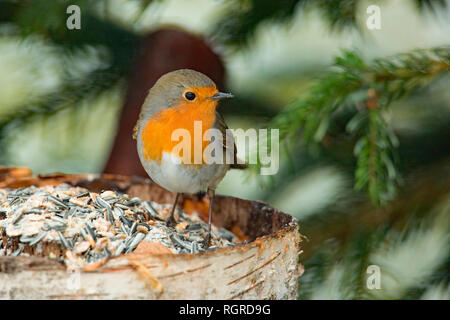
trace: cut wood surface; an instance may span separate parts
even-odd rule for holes
[[[297,281],[303,270],[302,265],[298,263],[300,236],[297,223],[293,218],[263,203],[218,195],[214,204],[214,224],[231,230],[238,228],[250,241],[233,247],[224,248],[196,254],[173,254],[165,252],[156,246],[148,246],[140,248],[133,253],[110,258],[76,272],[67,271],[63,263],[44,257],[0,257],[0,298],[5,299],[217,299],[295,299],[297,295]],[[116,190],[144,200],[150,200],[162,203],[171,203],[173,195],[146,179],[109,175],[55,175],[32,177],[27,170],[12,169],[13,176],[6,173],[9,169],[0,169],[0,188],[13,188],[65,183],[84,187],[96,192],[103,190]],[[201,201],[195,196],[185,196],[184,201]]]

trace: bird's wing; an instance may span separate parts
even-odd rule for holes
[[[227,130],[228,128],[223,118],[220,113],[216,111],[216,117],[214,127],[220,130],[222,134],[222,140],[224,152],[225,153],[232,151],[233,153],[233,163],[229,167],[236,169],[245,169],[249,166],[243,161],[239,159],[239,161],[244,163],[238,163],[237,153],[237,149],[235,144],[233,135],[231,131]],[[231,147],[234,150],[230,150]]]
[[[139,117],[133,129],[132,137],[136,140],[137,138],[137,136],[139,128],[139,124],[140,124],[143,117],[143,112],[142,109],[139,115]]]
[[[135,141],[137,138],[138,128],[138,124],[136,124],[133,129],[133,131],[132,136]]]

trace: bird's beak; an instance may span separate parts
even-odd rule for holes
[[[231,93],[227,93],[217,92],[217,93],[213,95],[213,96],[208,99],[213,100],[219,100],[228,98],[232,98],[234,97]]]

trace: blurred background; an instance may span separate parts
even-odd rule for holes
[[[92,1],[2,0],[0,4],[0,165],[30,167],[35,175],[54,172],[73,173],[96,173],[105,172],[146,176],[138,160],[131,133],[147,91],[162,74],[179,68],[191,68],[207,74],[224,90],[230,90],[236,97],[219,108],[231,128],[281,128],[280,173],[269,177],[258,176],[258,164],[246,171],[230,171],[218,189],[219,193],[247,199],[262,200],[296,217],[303,235],[301,260],[306,271],[299,281],[299,299],[449,299],[450,155],[450,7],[448,1],[418,0],[391,1],[261,0],[124,0]],[[381,273],[380,289],[367,286],[370,265],[378,266]],[[74,3],[80,8],[80,29],[69,29],[66,24],[74,12],[66,9]],[[374,13],[366,11],[370,4],[379,7],[380,28],[370,29],[366,22]],[[245,157],[244,147],[238,145],[238,156]]]

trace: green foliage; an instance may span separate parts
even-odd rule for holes
[[[353,0],[280,0],[276,1],[268,0],[233,0],[228,2],[228,5],[223,16],[217,23],[212,35],[227,44],[237,48],[246,44],[255,32],[259,25],[268,22],[289,22],[292,17],[296,14],[297,10],[307,10],[313,8],[319,9],[320,13],[324,16],[331,30],[337,31],[341,31],[348,28],[358,27],[357,18],[358,7],[361,1]],[[440,0],[434,1],[428,0],[410,0],[415,2],[418,8],[422,11],[427,8],[434,10],[446,6],[446,0]]]
[[[376,203],[383,203],[393,198],[395,194],[396,184],[398,180],[398,175],[396,167],[394,164],[395,148],[398,144],[397,139],[380,113],[374,110],[370,110],[367,112],[361,112],[362,115],[357,114],[358,118],[362,117],[367,118],[367,124],[361,136],[355,145],[354,152],[357,159],[357,168],[355,174],[355,189],[360,190],[367,187],[371,199]]]
[[[138,35],[127,30],[106,19],[99,18],[97,7],[98,1],[81,0],[76,3],[81,8],[83,27],[75,32],[65,27],[67,15],[66,10],[67,6],[72,3],[68,1],[57,1],[37,0],[32,2],[22,1],[9,1],[0,3],[0,11],[4,10],[5,14],[0,16],[0,23],[12,23],[17,29],[18,34],[25,38],[34,35],[49,42],[62,53],[66,61],[63,82],[56,92],[51,93],[33,104],[20,107],[6,117],[0,118],[0,148],[5,135],[1,132],[13,126],[20,126],[38,117],[48,116],[54,114],[62,109],[76,106],[81,100],[97,96],[114,87],[128,75],[131,67],[139,39]],[[71,56],[89,48],[103,51],[105,67],[85,74],[80,80],[71,76],[72,66]],[[148,5],[150,1],[141,1],[143,10]],[[45,20],[41,17],[45,11]]]
[[[448,216],[450,202],[448,196],[443,196],[431,210],[421,209],[420,217],[414,217],[414,213],[408,211],[408,228],[401,232],[397,229],[395,214],[386,218],[383,225],[360,225],[357,231],[340,238],[336,237],[317,244],[314,248],[314,255],[305,264],[305,273],[299,280],[300,299],[448,299],[449,286],[448,269],[449,240],[448,233]],[[368,278],[372,273],[368,272],[368,266],[375,266],[379,268],[380,274],[380,288],[372,288],[367,285]]]
[[[281,0],[277,1],[265,0],[236,0],[229,3],[227,10],[222,19],[218,22],[213,34],[229,45],[244,45],[253,34],[258,26],[264,22],[269,21],[279,22],[288,20],[293,17],[297,9],[314,6],[319,8],[323,12],[332,28],[339,29],[346,26],[355,24],[355,12],[358,1],[348,0],[336,0],[332,1],[326,0]]]
[[[354,154],[358,160],[355,175],[355,189],[367,189],[370,197],[375,204],[381,204],[394,197],[399,178],[396,167],[396,149],[398,141],[386,118],[391,103],[416,89],[427,85],[433,80],[450,70],[450,48],[443,47],[429,50],[419,50],[386,58],[375,60],[367,64],[358,53],[346,51],[335,60],[334,69],[325,74],[312,88],[306,97],[301,97],[294,101],[272,121],[271,127],[280,129],[282,139],[296,138],[298,130],[302,129],[302,139],[308,145],[321,143],[326,138],[337,112],[344,108],[351,111],[352,115],[345,126],[346,131],[339,134],[349,135],[358,139],[354,145]]]
[[[218,22],[213,34],[219,36],[224,43],[237,45],[245,43],[249,36],[253,34],[257,26],[263,21],[270,20],[281,21],[292,17],[298,4],[305,0],[282,0],[278,1],[264,0],[259,1],[255,0],[238,0],[229,2],[227,10],[222,19]]]
[[[428,8],[429,9],[434,10],[438,7],[446,7],[447,3],[446,0],[416,0],[416,4],[419,8],[420,9]]]

